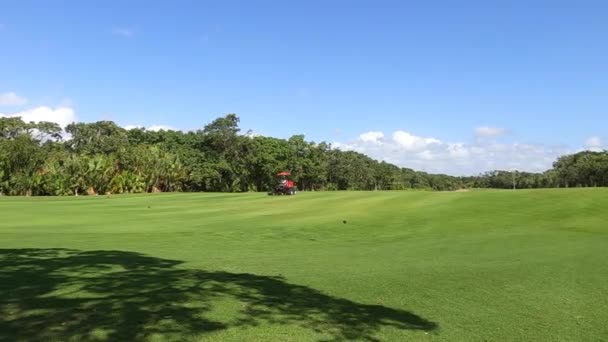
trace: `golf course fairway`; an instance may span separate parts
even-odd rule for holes
[[[0,207],[0,341],[474,341],[608,341],[608,192],[607,188],[535,190],[485,190],[462,192],[312,192],[288,196],[269,196],[259,193],[235,194],[157,194],[51,198],[1,197]]]

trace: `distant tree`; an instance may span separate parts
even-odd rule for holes
[[[126,130],[120,127],[113,122],[109,121],[100,121],[92,123],[72,123],[66,127],[66,132],[71,135],[71,139],[66,142],[66,146],[72,151],[79,154],[95,155],[96,154],[109,154],[114,153],[127,146],[129,142]]]

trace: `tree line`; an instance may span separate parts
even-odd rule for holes
[[[476,177],[469,177],[464,181],[472,187],[483,188],[517,188],[521,189],[542,188],[595,187],[604,187],[608,186],[608,151],[582,151],[574,154],[564,155],[558,158],[553,164],[553,168],[541,173],[516,172],[502,171],[492,171]]]
[[[361,153],[333,149],[330,144],[306,141],[304,135],[295,135],[287,139],[241,134],[238,115],[230,114],[214,120],[199,130],[186,132],[169,130],[149,131],[142,128],[125,129],[110,121],[101,121],[90,123],[72,123],[63,130],[57,124],[48,122],[25,122],[18,117],[0,118],[0,195],[34,195],[45,196],[110,194],[183,191],[234,192],[267,191],[276,184],[275,173],[289,169],[299,190],[405,190],[409,189],[452,190],[474,187],[481,188],[524,188],[602,186],[608,186],[608,152],[583,152],[558,158],[552,169],[542,173],[495,171],[472,177],[460,177],[422,172],[377,161]]]

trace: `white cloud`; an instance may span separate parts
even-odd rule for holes
[[[332,148],[343,150],[353,150],[356,148],[356,144],[350,144],[338,142],[335,142],[331,144],[332,146]]]
[[[154,131],[156,132],[162,130],[176,130],[176,129],[170,126],[164,125],[154,125],[147,127],[140,125],[127,125],[122,127],[127,130],[128,130],[140,128],[149,131]]]
[[[12,92],[8,92],[6,93],[0,94],[0,105],[5,106],[18,106],[23,105],[27,103],[27,99],[23,97],[17,95],[16,93]]]
[[[497,127],[481,126],[483,127],[479,127],[475,128],[475,134],[477,137],[484,138],[489,138],[501,136],[506,134],[507,130],[503,128]]]
[[[378,160],[383,160],[399,166],[435,173],[442,173],[456,175],[472,175],[497,169],[507,170],[512,169],[531,172],[541,172],[551,168],[553,162],[561,155],[572,152],[565,148],[541,145],[513,143],[507,144],[474,139],[472,143],[456,142],[444,142],[436,138],[419,136],[398,129],[388,139],[383,132],[372,131],[363,134],[353,141],[349,142],[336,142],[331,145],[337,149],[357,151]]]
[[[591,136],[593,137],[588,138],[585,143],[585,147],[587,150],[599,152],[603,150],[602,145],[603,147],[601,138],[596,136]]]
[[[436,157],[435,156],[432,152],[428,150],[425,150],[416,154],[417,157],[423,160],[432,160]]]
[[[439,144],[442,142],[439,140],[434,138],[430,138],[420,137],[416,136],[404,131],[398,130],[393,133],[392,137],[394,142],[404,149],[410,151],[414,151],[423,150],[431,145]]]
[[[382,132],[376,131],[370,131],[365,133],[364,133],[359,136],[359,140],[364,141],[362,142],[376,143],[381,144],[381,140],[384,138],[384,134]]]
[[[251,138],[260,137],[263,135],[252,130],[248,130],[243,134],[241,135]]]
[[[598,147],[602,145],[602,143],[601,138],[597,137],[598,136],[594,136],[587,139],[586,144],[586,146],[591,147]]]
[[[53,108],[45,106],[41,106],[20,112],[8,114],[0,113],[0,117],[21,117],[22,120],[26,122],[35,122],[46,121],[58,123],[63,128],[77,119],[74,110],[69,107],[61,107]]]
[[[133,36],[134,35],[134,31],[131,29],[123,27],[116,27],[112,29],[112,33],[115,35],[122,36],[122,37],[129,38]]]
[[[450,157],[457,158],[465,158],[469,157],[472,153],[480,152],[479,150],[471,151],[470,150],[464,143],[450,143],[452,144],[448,144],[447,148],[448,154],[449,152]]]

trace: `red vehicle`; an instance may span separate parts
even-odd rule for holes
[[[269,192],[269,195],[293,195],[296,193],[296,189],[293,180],[289,179],[290,172],[286,171],[282,171],[277,174],[279,181],[277,186],[272,190],[274,191]]]

